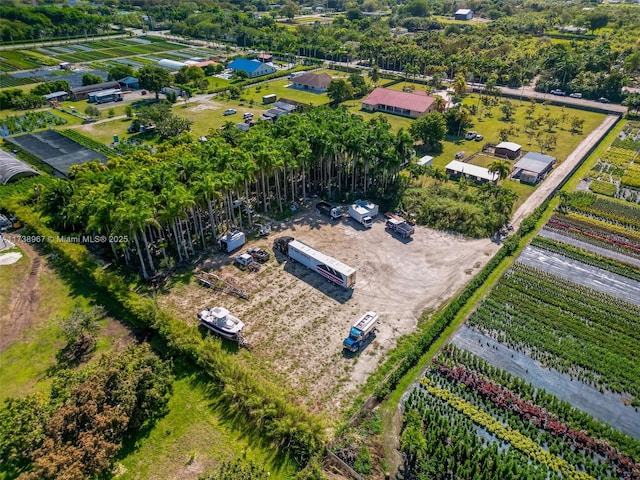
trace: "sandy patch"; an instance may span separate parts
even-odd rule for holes
[[[347,218],[333,222],[310,209],[276,228],[270,238],[252,242],[249,246],[260,246],[272,252],[272,241],[276,236],[289,235],[357,269],[357,281],[354,290],[346,291],[303,266],[279,254],[256,273],[242,271],[232,265],[230,256],[215,254],[200,266],[230,280],[252,296],[248,301],[206,289],[195,283],[177,286],[159,299],[161,305],[191,324],[197,324],[196,313],[207,306],[222,305],[246,322],[245,335],[255,348],[249,353],[242,353],[252,365],[258,363],[283,379],[314,411],[337,412],[345,405],[400,337],[415,330],[421,311],[437,307],[450,298],[468,282],[499,248],[488,239],[473,240],[418,226],[412,239],[405,241],[387,232],[382,218],[378,218],[372,229],[366,230]],[[342,342],[352,324],[368,309],[381,314],[377,336],[359,355],[343,354]]]

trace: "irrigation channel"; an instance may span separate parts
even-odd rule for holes
[[[640,268],[640,258],[633,257],[629,255],[587,243],[560,233],[553,231],[543,229],[539,231],[538,236],[565,243],[601,256],[615,260]]]
[[[542,367],[540,363],[517,351],[511,349],[495,340],[463,325],[453,337],[451,343],[460,347],[487,361],[492,365],[500,368],[530,383],[537,388],[541,388],[596,418],[635,438],[640,439],[640,411],[623,403],[623,396],[610,392],[601,393],[597,388],[586,384],[578,380],[572,380],[569,375]]]
[[[593,289],[619,298],[628,302],[640,305],[640,282],[628,278],[597,267],[587,265],[583,263],[558,254],[534,247],[528,245],[516,260],[524,264]]]

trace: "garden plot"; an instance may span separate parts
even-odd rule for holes
[[[568,244],[587,251],[593,253],[597,254],[603,257],[612,259],[635,266],[635,267],[640,268],[640,258],[633,257],[627,254],[616,251],[588,243],[552,230],[542,229],[538,234],[539,237],[547,238]]]
[[[551,274],[619,298],[635,304],[640,305],[640,283],[620,275],[567,258],[561,255],[534,247],[528,245],[518,258],[518,262]]]
[[[428,472],[436,477],[501,479],[510,478],[543,479],[565,478],[576,479],[614,478],[633,479],[640,471],[640,442],[615,430],[564,402],[560,402],[556,397],[521,380],[454,346],[448,346],[439,355],[404,402],[403,442],[407,477],[418,478],[420,472]],[[414,453],[419,444],[419,454]]]
[[[308,269],[281,256],[278,263],[271,259],[258,273],[243,272],[231,265],[231,258],[217,254],[199,266],[220,275],[250,294],[250,300],[246,301],[224,294],[218,294],[199,286],[195,280],[186,285],[177,285],[158,299],[159,304],[192,325],[196,322],[196,313],[208,306],[223,305],[246,323],[245,334],[254,347],[250,353],[241,352],[250,366],[279,377],[304,398],[313,410],[335,413],[341,409],[400,337],[415,330],[419,316],[426,309],[434,309],[453,296],[486,264],[499,247],[488,239],[471,240],[418,226],[412,240],[405,243],[387,232],[380,218],[369,231],[346,219],[332,222],[308,209],[288,222],[275,226],[272,238],[250,244],[271,250],[273,236],[290,235],[357,269],[357,281],[354,291],[346,291]],[[380,314],[379,328],[375,339],[358,355],[343,355],[342,345],[351,325],[368,309]]]
[[[630,435],[640,440],[640,411],[629,405],[629,397],[609,391],[603,391],[593,386],[577,380],[572,375],[544,367],[541,363],[532,359],[523,353],[510,348],[479,332],[463,326],[458,331],[452,339],[451,343],[483,359],[493,366],[505,371],[531,384],[536,388],[543,389],[596,418],[609,424],[614,428]]]

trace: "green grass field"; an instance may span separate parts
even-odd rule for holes
[[[268,468],[273,479],[290,479],[295,471],[293,465],[279,457],[274,457],[274,449],[260,443],[245,426],[242,419],[231,416],[224,406],[216,403],[217,392],[212,389],[208,377],[187,373],[183,369],[175,367],[176,379],[173,385],[174,391],[169,403],[167,415],[158,421],[152,430],[130,440],[123,448],[117,467],[116,478],[129,479],[170,478],[194,478],[197,474],[213,470],[224,461],[242,456]],[[0,354],[0,402],[9,397],[18,397],[37,392],[47,395],[52,381],[50,374],[57,367],[56,354],[64,345],[58,319],[69,314],[76,304],[86,308],[95,303],[105,303],[109,301],[84,281],[71,274],[62,279],[52,268],[43,267],[38,282],[38,304],[35,323],[23,333],[20,339],[12,344]],[[101,320],[96,352],[90,361],[94,361],[102,354],[131,339],[128,329],[114,319]],[[13,265],[0,265],[0,288],[8,292],[12,285],[27,277],[31,263],[24,257]],[[5,312],[10,300],[8,296],[1,296],[0,307]]]
[[[286,87],[292,82],[285,78],[280,79],[264,84],[256,86],[250,86],[243,90],[242,98],[249,102],[253,100],[256,105],[262,105],[262,96],[276,93],[278,99],[285,98],[304,103],[310,105],[317,106],[325,104],[329,102],[329,97],[325,94],[317,94],[293,88]]]

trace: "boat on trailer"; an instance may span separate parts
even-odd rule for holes
[[[236,317],[231,314],[228,310],[222,307],[212,307],[197,313],[201,324],[213,332],[225,338],[232,340],[237,340],[242,337],[241,332],[244,326],[244,323]]]

